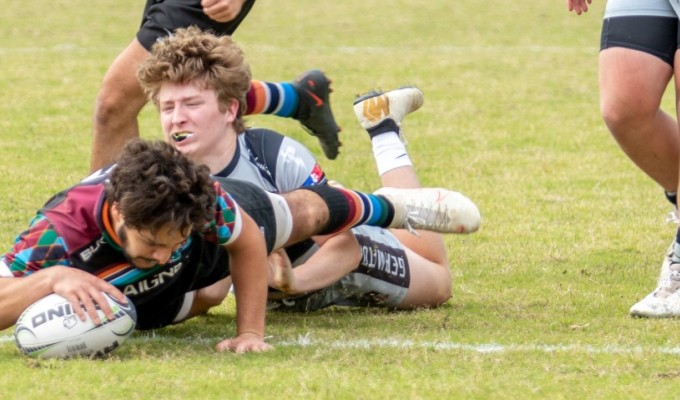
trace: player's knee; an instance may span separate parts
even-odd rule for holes
[[[452,286],[450,281],[449,281],[447,286],[442,290],[440,300],[440,305],[445,303],[452,298]]]
[[[443,304],[450,300],[452,296],[452,277],[450,273],[450,267],[448,263],[442,267],[447,273],[442,276],[438,280],[438,284],[433,290],[433,299],[432,306],[438,306]]]
[[[446,281],[442,281],[440,285],[436,288],[433,294],[431,302],[431,306],[439,306],[445,303],[452,298],[452,289],[451,280]]]
[[[619,101],[616,100],[608,101],[606,99],[601,101],[600,109],[603,120],[615,136],[621,132],[631,130],[635,130],[636,125],[646,123],[644,122],[654,118],[659,109],[657,102],[643,102]]]
[[[216,291],[212,291],[210,292],[206,292],[200,293],[197,297],[201,304],[208,308],[219,306],[223,302],[227,295],[226,291],[223,293],[219,293]]]
[[[125,96],[125,94],[109,85],[103,86],[96,99],[94,115],[95,123],[99,125],[107,125],[117,121],[136,118],[141,109],[146,102],[144,98],[140,99],[132,99],[131,96]]]
[[[231,281],[223,280],[207,287],[200,289],[196,292],[195,302],[201,304],[206,309],[220,305],[224,300],[228,294],[231,286]]]
[[[315,195],[312,191],[304,190],[296,190],[282,195],[286,202],[291,213],[291,217],[293,221],[293,227],[288,244],[297,242],[315,235],[328,233],[323,231],[329,219],[329,210],[320,197]]]

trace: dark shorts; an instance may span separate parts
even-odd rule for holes
[[[190,26],[196,26],[205,31],[209,30],[218,35],[232,35],[243,20],[247,15],[254,4],[255,0],[246,0],[240,12],[234,20],[223,23],[212,20],[204,13],[199,0],[147,0],[140,28],[137,34],[137,38],[144,48],[149,51],[157,40],[167,36],[179,28],[186,28]]]
[[[680,32],[678,32],[678,18],[654,16],[623,16],[604,19],[601,35],[600,50],[615,47],[622,47],[641,51],[655,56],[672,66],[675,53],[680,42]]]

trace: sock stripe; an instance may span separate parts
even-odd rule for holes
[[[299,98],[297,92],[291,83],[281,83],[280,86],[283,92],[283,100],[281,105],[275,114],[282,117],[290,117],[294,115],[298,108]]]
[[[377,196],[373,195],[368,195],[368,198],[371,204],[371,212],[369,217],[366,223],[368,225],[383,225],[387,219],[388,213],[387,207],[385,205],[385,201],[381,198]]]
[[[358,204],[363,204],[360,198],[356,192],[340,189],[340,191],[347,200],[349,206],[349,210],[347,218],[343,223],[343,229],[346,227],[352,227],[358,224],[361,219],[363,212],[363,207],[359,207]]]
[[[268,101],[263,112],[265,114],[271,114],[279,107],[280,97],[280,92],[279,88],[276,83],[265,82],[270,96]]]
[[[251,87],[246,96],[246,115],[261,114],[264,109],[266,101],[268,96],[266,88],[264,82],[260,81],[253,80],[251,83]]]
[[[271,86],[275,88],[277,95],[276,102],[272,101],[272,105],[270,106],[271,112],[267,112],[274,115],[279,115],[279,112],[283,106],[286,101],[285,96],[283,85],[279,83],[272,83]]]
[[[332,234],[344,231],[360,224],[364,224],[372,226],[389,227],[393,218],[394,210],[391,204],[382,196],[353,191],[346,189],[332,187],[325,185],[316,185],[301,188],[314,192],[323,199],[330,211],[328,223],[317,233],[320,235]]]

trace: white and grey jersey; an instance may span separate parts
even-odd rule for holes
[[[301,187],[326,183],[326,179],[323,171],[310,151],[296,141],[270,130],[258,128],[250,128],[238,136],[238,143],[235,154],[229,165],[215,175],[223,177],[248,181],[270,192],[277,193],[285,193]]]

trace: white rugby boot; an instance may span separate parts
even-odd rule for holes
[[[407,229],[412,232],[419,229],[442,233],[471,233],[477,231],[481,222],[481,217],[478,208],[471,200],[461,193],[442,188],[404,188],[384,187],[373,193],[386,198],[394,207],[396,213],[389,228]]]
[[[675,245],[674,239],[664,258],[656,289],[630,308],[630,315],[637,317],[661,318],[676,317],[680,317],[680,263],[673,262],[672,258]]]
[[[375,127],[387,119],[391,119],[399,126],[406,115],[419,109],[424,104],[424,95],[422,91],[416,87],[412,86],[406,86],[386,92],[375,90],[368,92],[357,97],[353,103],[355,113],[362,127],[368,130]]]

